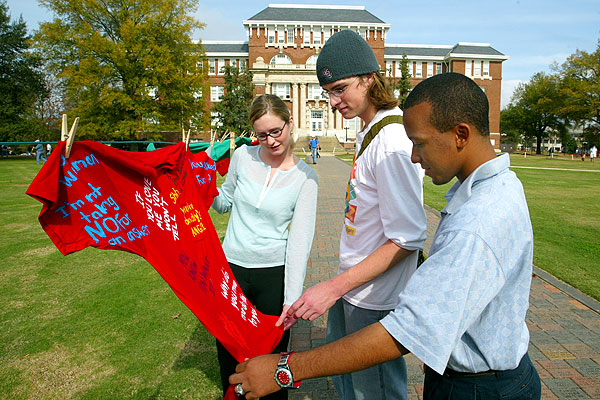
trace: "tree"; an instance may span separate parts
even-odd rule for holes
[[[253,78],[253,74],[245,68],[241,69],[235,66],[224,66],[224,79],[225,85],[224,90],[224,94],[221,101],[214,104],[212,110],[219,115],[218,120],[222,129],[235,132],[238,135],[244,131],[248,132],[252,129],[248,121],[248,112],[253,96],[254,86],[252,82]]]
[[[536,153],[541,155],[541,143],[551,133],[562,134],[566,131],[567,125],[564,117],[559,114],[563,99],[557,77],[540,72],[535,74],[529,82],[520,84],[515,91],[511,100],[511,104],[502,115],[501,127],[504,132],[514,135],[516,130],[524,135],[524,140],[536,139]]]
[[[400,66],[401,76],[396,86],[399,91],[400,108],[403,109],[404,107],[404,103],[411,89],[411,84],[409,80],[409,76],[410,76],[409,72],[408,61],[406,54],[403,54]]]
[[[525,144],[523,140],[524,138],[523,134],[520,129],[520,122],[522,117],[520,114],[523,110],[510,103],[505,109],[501,111],[500,124],[501,139],[502,143],[518,145],[516,144]]]
[[[196,96],[207,77],[196,68],[202,64],[203,52],[200,45],[192,42],[191,33],[204,26],[188,14],[195,12],[197,0],[114,0],[108,1],[86,0],[40,0],[41,4],[53,12],[56,18],[51,22],[42,23],[35,37],[37,51],[43,55],[48,69],[60,78],[71,114],[81,117],[80,136],[94,138],[135,139],[141,131],[151,138],[158,138],[161,130],[181,130],[202,117],[204,106],[202,98]]]
[[[29,51],[27,28],[21,16],[17,22],[11,22],[7,4],[3,0],[0,4],[0,94],[0,141],[10,141],[31,140],[35,138],[43,138],[36,126],[32,108],[36,101],[47,96],[42,73],[39,68],[41,63]]]
[[[584,140],[588,142],[590,146],[593,144],[600,145],[600,39],[595,52],[591,53],[579,50],[567,58],[566,62],[559,66],[554,66],[561,80],[561,86],[565,101],[560,113],[574,121],[583,128]]]
[[[388,81],[393,92],[398,95],[399,103],[400,101],[399,107],[403,109],[406,98],[411,89],[411,85],[409,79],[409,75],[408,60],[406,54],[404,54],[400,62],[400,68],[399,68],[401,75],[400,77],[396,79],[392,78],[392,71],[391,66],[388,72]]]

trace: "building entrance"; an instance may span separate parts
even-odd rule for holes
[[[324,125],[323,111],[321,110],[312,110],[311,113],[311,118],[310,122],[311,130],[311,135],[316,136],[322,136],[323,134],[323,123]]]

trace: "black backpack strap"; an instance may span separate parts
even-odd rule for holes
[[[390,115],[385,117],[381,120],[374,124],[371,128],[367,133],[362,141],[361,148],[355,160],[357,160],[371,142],[384,126],[395,123],[402,124],[403,122],[403,117],[400,115]]]

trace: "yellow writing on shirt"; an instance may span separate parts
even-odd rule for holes
[[[356,229],[345,224],[346,233],[351,236],[354,236],[356,233]]]

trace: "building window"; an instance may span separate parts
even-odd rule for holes
[[[284,54],[277,54],[271,59],[270,64],[273,65],[288,65],[292,64],[290,57]]]
[[[437,62],[435,66],[435,72],[436,76],[437,74],[441,74],[442,72],[442,64],[441,62]]]
[[[279,29],[277,33],[277,37],[278,43],[282,44],[285,43],[286,36],[285,31],[282,27],[281,29]]]
[[[275,43],[275,30],[272,28],[267,28],[267,38],[268,38],[267,42],[270,43]]]
[[[224,93],[224,86],[211,86],[211,102],[218,102],[222,100]]]
[[[310,44],[311,40],[311,33],[309,30],[305,29],[303,29],[303,43],[306,44]]]
[[[308,66],[316,66],[316,62],[317,62],[318,55],[314,54],[316,55],[312,55],[307,59],[306,64]]]
[[[395,70],[394,68],[395,77],[399,78],[402,76],[401,67],[401,62],[400,60],[396,60],[395,63]]]
[[[223,59],[217,59],[218,75],[223,75],[225,71],[225,60]]]
[[[294,29],[289,29],[287,32],[287,43],[289,44],[293,44],[294,42]]]
[[[489,65],[489,61],[483,61],[483,76],[486,77],[490,76]]]
[[[465,73],[466,76],[472,76],[472,60],[466,60]]]
[[[427,62],[427,77],[429,77],[433,76],[433,62]]]
[[[418,61],[415,66],[415,77],[420,78],[424,77],[423,76],[422,71],[422,62]]]
[[[385,64],[385,75],[389,77],[392,77],[393,75],[393,62],[389,61],[386,61]]]
[[[216,70],[215,63],[216,60],[214,59],[209,59],[209,70],[208,74],[210,75],[214,75]]]
[[[290,92],[291,92],[289,83],[274,83],[272,86],[273,90],[273,94],[281,98],[282,99],[290,99]]]
[[[322,94],[322,90],[319,84],[309,84],[308,87],[308,99],[313,100],[322,100],[326,99]]]
[[[323,43],[324,43],[328,40],[331,35],[331,29],[325,29],[323,32]]]
[[[247,60],[243,59],[239,60],[239,67],[240,71],[245,71],[247,68]]]
[[[481,77],[481,61],[479,60],[475,60],[474,63],[473,71],[473,75],[477,77]]]
[[[360,130],[360,117],[356,117],[352,119],[343,119],[343,128],[344,130],[348,129],[350,131],[356,132]]]
[[[313,43],[317,45],[320,45],[321,43],[321,30],[316,30],[318,31],[313,32]]]

